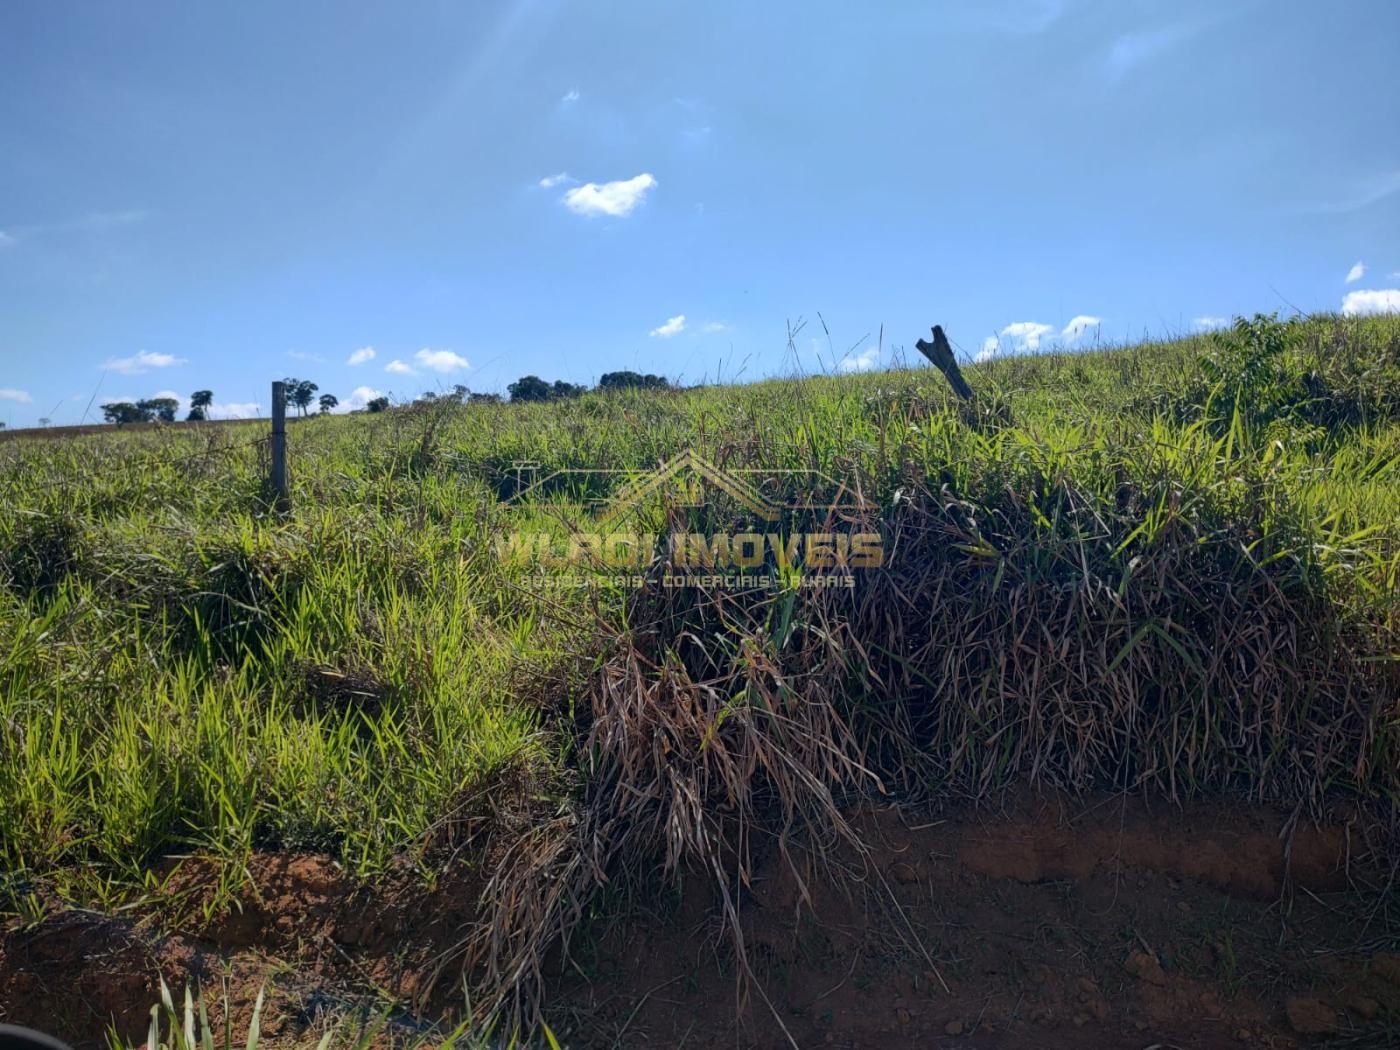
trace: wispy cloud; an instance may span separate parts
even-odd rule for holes
[[[387,364],[384,370],[388,373],[395,374],[410,375],[417,374],[411,366],[399,359],[394,359]]]
[[[1342,304],[1342,314],[1349,316],[1354,316],[1378,314],[1400,313],[1400,289],[1379,289],[1375,290],[1359,290],[1347,293]]]
[[[715,333],[727,331],[729,327],[726,323],[718,321],[712,321],[707,323],[702,327],[702,331],[706,333]]]
[[[25,390],[14,388],[0,388],[0,401],[10,401],[22,403],[30,403],[32,399],[31,395]]]
[[[975,5],[970,5],[961,15],[969,20],[974,27],[1025,34],[1037,34],[1045,31],[1063,16],[1066,4],[1064,0],[983,0]]]
[[[563,203],[573,211],[583,215],[607,215],[615,217],[624,217],[631,213],[644,199],[647,194],[658,182],[650,173],[643,173],[629,179],[602,183],[587,183],[569,190],[564,194]]]
[[[858,354],[845,356],[839,363],[838,367],[841,372],[851,373],[869,371],[879,364],[880,351],[878,346],[872,346]]]
[[[166,353],[156,353],[141,351],[130,357],[109,359],[102,367],[107,370],[126,375],[140,375],[153,368],[164,368],[185,364],[188,360]]]
[[[561,172],[541,178],[538,182],[538,185],[543,188],[552,188],[563,183],[575,181],[567,172]]]
[[[463,357],[453,352],[446,350],[435,350],[428,348],[423,348],[416,352],[415,359],[421,366],[442,373],[448,373],[459,370],[470,368],[469,362]]]
[[[1400,191],[1400,169],[1354,180],[1344,194],[1332,200],[1304,207],[1302,211],[1314,213],[1344,213],[1364,209],[1383,200]]]
[[[315,363],[324,363],[325,359],[319,355],[302,351],[295,350],[287,351],[287,356],[299,360]]]
[[[1349,270],[1345,278],[1345,283],[1350,284],[1358,281],[1363,278],[1366,272],[1366,268],[1363,262],[1358,261]]]
[[[352,352],[347,359],[347,364],[351,366],[357,366],[374,359],[377,353],[371,345],[358,349]]]
[[[130,226],[144,222],[149,214],[143,209],[125,209],[121,210],[91,212],[66,219],[29,225],[13,226],[8,230],[0,233],[0,248],[17,244],[22,240],[29,240],[36,236],[74,232],[100,231]]]
[[[1202,23],[1181,23],[1150,30],[1127,33],[1116,38],[1105,57],[1104,72],[1110,80],[1119,80],[1134,69],[1196,35],[1206,26]]]
[[[567,91],[560,99],[561,104],[567,105],[577,102],[581,97],[579,89],[576,87]]]
[[[669,338],[683,331],[686,325],[686,315],[682,314],[670,318],[663,324],[650,330],[649,337]]]
[[[1207,331],[1214,330],[1225,327],[1230,323],[1229,318],[1218,316],[1205,315],[1194,318],[1193,323],[1193,327],[1199,331]]]
[[[1090,315],[1077,315],[1063,328],[1060,334],[1062,340],[1067,343],[1072,344],[1076,343],[1091,330],[1098,330],[1101,326],[1104,319]]]

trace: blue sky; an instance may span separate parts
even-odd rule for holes
[[[306,375],[347,402],[461,384],[494,391],[526,372],[583,383],[622,367],[696,380],[885,365],[939,321],[966,356],[1159,335],[1253,310],[1400,309],[1400,5],[1388,0],[1271,3],[1006,0],[961,3],[549,2],[106,2],[7,0],[0,8],[0,421],[76,423],[90,402],[211,388],[223,414],[265,412],[270,379]]]

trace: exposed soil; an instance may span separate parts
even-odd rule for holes
[[[1352,1046],[1400,1046],[1396,900],[1383,909],[1384,875],[1349,862],[1349,826],[1295,824],[1275,810],[1199,803],[1182,809],[1114,798],[1076,807],[1057,801],[1024,801],[1003,814],[921,816],[891,807],[860,819],[869,857],[841,856],[828,863],[847,866],[850,881],[843,890],[808,857],[792,866],[772,858],[750,893],[742,924],[748,953],[765,991],[749,994],[735,1021],[736,967],[715,962],[731,956],[713,915],[686,902],[667,923],[617,925],[599,937],[581,979],[569,983],[569,998],[581,1004],[578,1033],[593,1045],[710,1047],[797,1046],[998,1048],[1075,1047],[1288,1047],[1340,1039]]]
[[[1400,902],[1386,893],[1388,872],[1354,859],[1365,852],[1345,813],[1319,827],[1274,809],[1205,802],[1182,808],[1114,797],[1072,803],[1028,796],[1002,810],[920,813],[888,807],[854,817],[869,851],[772,853],[741,898],[741,928],[756,982],[745,983],[708,883],[693,878],[683,893],[620,904],[578,937],[551,997],[550,1024],[569,1046],[925,1047],[972,1048],[1400,1046]],[[166,882],[165,933],[153,922],[62,911],[24,929],[13,922],[0,941],[0,1018],[52,1030],[84,1045],[98,1045],[108,1023],[139,1044],[161,972],[177,989],[191,977],[216,990],[226,979],[235,1013],[244,1019],[263,980],[276,991],[263,1030],[274,1044],[304,1040],[328,1010],[342,1009],[374,987],[428,1004],[427,1015],[449,1018],[460,1005],[450,968],[433,984],[438,959],[460,940],[474,913],[477,882],[466,876],[427,888],[409,872],[362,888],[322,856],[257,857],[239,907],[206,916],[217,868],[208,860],[184,860]]]

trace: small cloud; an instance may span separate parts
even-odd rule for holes
[[[315,363],[324,363],[324,358],[319,355],[301,351],[293,350],[287,352],[287,356],[299,360]]]
[[[604,214],[615,217],[624,217],[631,213],[644,199],[648,191],[658,183],[650,173],[642,173],[630,179],[603,183],[587,183],[567,191],[562,199],[564,204],[577,214],[586,215]]]
[[[1042,339],[1054,331],[1051,325],[1027,321],[1009,324],[1000,331],[1001,341],[1010,341],[1013,352],[1035,351],[1039,349]]]
[[[1207,331],[1219,329],[1225,327],[1230,323],[1228,318],[1224,317],[1208,315],[1197,317],[1193,321],[1193,327],[1199,331]]]
[[[851,373],[868,371],[878,366],[880,353],[878,346],[871,346],[857,355],[844,357],[838,366],[841,372]]]
[[[261,414],[260,404],[255,401],[245,402],[223,403],[215,402],[211,404],[207,416],[212,419],[241,419],[258,418]]]
[[[1376,290],[1360,290],[1347,293],[1342,304],[1342,313],[1347,316],[1354,316],[1378,314],[1400,313],[1400,289],[1380,289]]]
[[[0,231],[0,248],[15,244],[17,239],[3,231]]]
[[[415,359],[423,367],[442,373],[447,373],[458,370],[470,368],[469,362],[464,358],[453,352],[445,350],[434,350],[427,348],[422,348],[415,355]]]
[[[1205,26],[1181,24],[1148,31],[1124,34],[1115,40],[1105,60],[1106,73],[1110,79],[1117,80],[1139,65],[1197,34]]]
[[[716,333],[726,331],[730,328],[726,323],[716,321],[706,323],[701,330],[706,333]]]
[[[560,99],[561,104],[571,104],[577,102],[581,97],[579,89],[575,87],[566,92]]]
[[[15,388],[0,388],[0,401],[10,401],[22,403],[30,403],[33,399],[27,391]]]
[[[365,363],[375,358],[376,353],[373,347],[367,346],[356,350],[347,358],[347,365],[356,366]]]
[[[187,363],[187,360],[170,354],[142,351],[130,357],[109,359],[103,366],[105,369],[127,375],[135,375],[142,374],[153,368],[164,368]]]
[[[650,337],[669,338],[685,330],[686,316],[682,314],[668,319],[665,323],[649,331]]]
[[[401,360],[395,359],[385,366],[385,372],[396,374],[411,375],[416,374],[413,368]]]
[[[340,403],[339,408],[344,411],[348,411],[364,408],[370,401],[383,396],[378,390],[366,385],[362,385],[355,388],[349,397]]]
[[[124,210],[90,213],[72,224],[77,228],[86,229],[102,229],[132,225],[144,222],[148,214],[142,209],[124,209]]]
[[[541,178],[538,182],[538,185],[543,188],[552,188],[562,183],[576,181],[566,172],[561,172]]]
[[[974,360],[978,363],[984,362],[994,357],[999,353],[1000,347],[1000,342],[997,336],[989,336],[984,339],[981,350],[976,354]]]
[[[1097,330],[1102,324],[1102,318],[1089,315],[1077,315],[1061,330],[1061,339],[1067,343],[1076,343],[1091,329]]]
[[[1366,272],[1366,268],[1363,262],[1358,261],[1349,270],[1345,278],[1345,283],[1354,283],[1363,278]]]

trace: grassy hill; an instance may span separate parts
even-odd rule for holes
[[[0,867],[0,901],[12,912],[38,891],[106,911],[150,894],[164,855],[201,850],[219,859],[228,894],[253,853],[317,852],[371,881],[410,864],[425,878],[468,864],[485,884],[484,925],[460,947],[486,1003],[538,987],[543,949],[585,912],[605,879],[654,881],[690,867],[725,878],[748,869],[751,835],[808,826],[846,834],[842,802],[858,794],[989,796],[1018,782],[1187,796],[1221,793],[1315,807],[1337,794],[1392,814],[1400,791],[1400,319],[1319,317],[1287,324],[1260,318],[1219,334],[1101,351],[1006,358],[969,368],[975,403],[961,404],[931,368],[672,391],[599,394],[539,405],[439,405],[297,422],[289,430],[293,509],[285,518],[267,510],[262,447],[245,427],[105,433],[0,444]],[[592,586],[546,586],[540,576],[578,576],[578,568],[509,557],[510,534],[600,532],[584,500],[606,498],[620,475],[555,472],[644,471],[689,452],[790,507],[781,523],[761,522],[726,495],[700,507],[662,489],[632,510],[631,532],[664,538],[628,571],[584,565]],[[851,586],[802,586],[816,567],[764,557],[750,572],[773,582],[744,589],[666,588],[666,534],[878,534],[884,563],[852,573]]]

